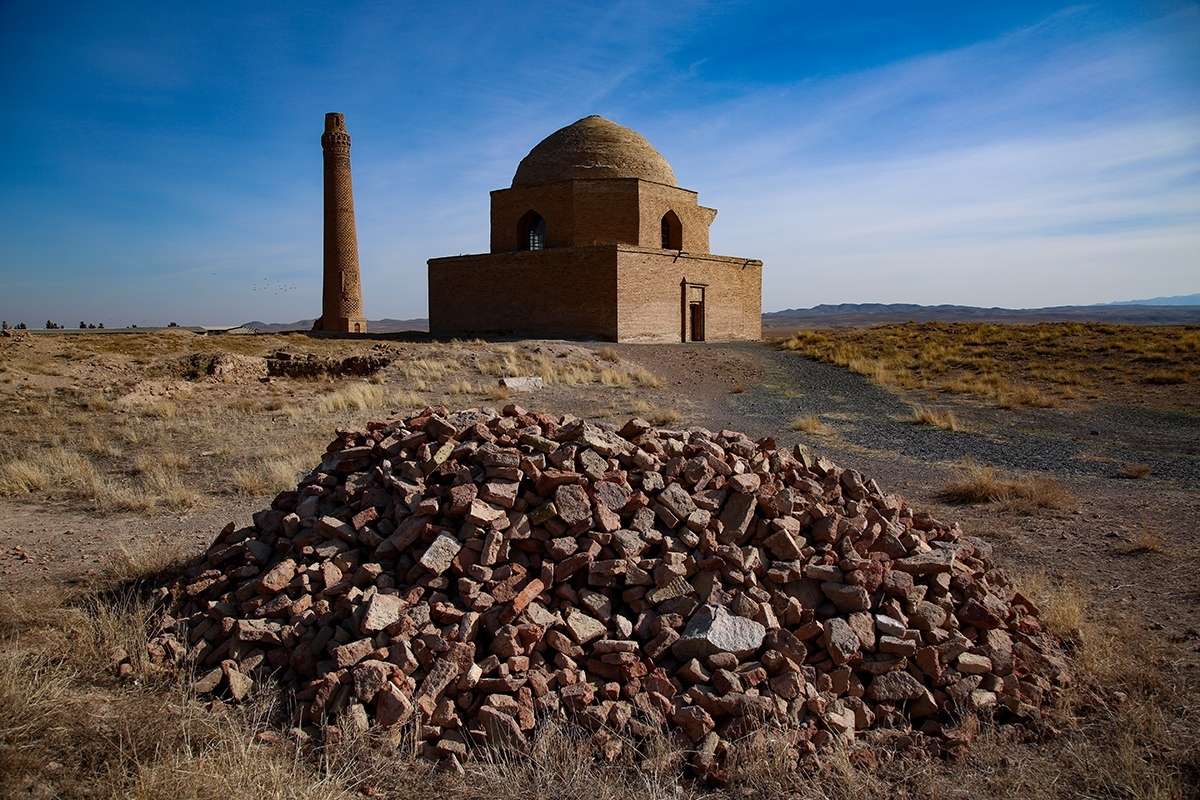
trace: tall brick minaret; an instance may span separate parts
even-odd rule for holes
[[[349,154],[352,139],[346,131],[344,117],[342,113],[326,113],[325,130],[321,138],[324,167],[324,255],[322,315],[314,326],[314,330],[338,332],[366,332],[366,321],[363,315],[358,253]]]

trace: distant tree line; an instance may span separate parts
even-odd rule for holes
[[[23,322],[19,323],[14,326],[10,326],[6,321],[0,321],[0,330],[28,330],[27,325]],[[102,323],[97,324],[93,323],[86,323],[80,320],[79,329],[102,329],[106,326]],[[66,326],[47,320],[45,328],[51,330],[65,329]]]

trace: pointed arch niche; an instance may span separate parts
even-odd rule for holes
[[[682,250],[683,246],[682,242],[683,234],[681,221],[674,211],[668,210],[662,218],[661,225],[661,249]]]
[[[531,210],[523,215],[518,223],[518,231],[519,241],[523,250],[545,250],[546,224],[544,218],[535,211]]]

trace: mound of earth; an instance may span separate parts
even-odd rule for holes
[[[698,774],[719,775],[723,757],[765,725],[783,732],[797,757],[866,731],[882,746],[932,749],[965,744],[978,716],[1027,725],[1069,680],[1066,664],[1031,603],[991,564],[987,544],[904,503],[855,470],[731,431],[657,429],[637,418],[615,431],[569,417],[555,418],[510,405],[503,410],[435,408],[338,432],[319,466],[240,531],[228,525],[197,565],[162,592],[163,611],[149,648],[155,661],[192,661],[202,669],[198,690],[241,701],[271,676],[295,699],[292,723],[326,735],[418,722],[425,755],[453,763],[486,743],[521,748],[543,719],[574,721],[589,731],[598,755],[611,759],[648,738],[670,734],[684,745]]]

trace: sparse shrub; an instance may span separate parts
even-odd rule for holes
[[[682,421],[683,415],[675,409],[656,406],[644,401],[639,401],[631,406],[631,412],[655,425],[672,425]]]
[[[180,413],[179,406],[172,400],[165,398],[153,398],[139,408],[142,414],[147,417],[157,419],[172,419],[178,417]]]
[[[834,429],[822,422],[816,414],[807,414],[809,415],[798,416],[789,421],[788,426],[790,430],[799,431],[812,435],[827,436],[834,434]]]
[[[976,504],[983,503],[996,503],[1001,505],[1002,510],[1012,510],[1030,514],[1043,510],[1064,509],[1074,506],[1074,499],[1068,490],[1052,477],[1034,475],[1014,476],[990,465],[983,465],[967,460],[961,466],[959,477],[948,481],[942,494],[943,498],[951,502]]]
[[[596,350],[596,355],[599,359],[613,363],[620,363],[620,357],[614,347],[606,346]]]
[[[286,459],[272,458],[265,458],[255,461],[251,467],[236,470],[231,474],[232,482],[239,493],[251,496],[273,496],[279,492],[295,487],[298,477],[305,467],[299,458]]]
[[[1125,465],[1119,473],[1121,477],[1132,479],[1143,479],[1149,477],[1153,471],[1151,466],[1147,464],[1139,462],[1132,462]]]
[[[1121,551],[1122,555],[1134,555],[1163,552],[1165,548],[1165,542],[1160,534],[1143,527]]]
[[[997,407],[1015,409],[1027,406],[1042,408],[1054,407],[1058,404],[1056,400],[1032,386],[1018,386],[1010,390],[1000,393],[996,401]]]
[[[916,424],[925,424],[951,431],[959,431],[963,429],[953,411],[934,409],[919,405],[913,407],[913,415],[912,422]]]
[[[98,474],[92,461],[76,451],[61,446],[34,450],[23,456],[0,463],[0,494],[12,496],[37,492],[52,492],[57,495],[74,488],[87,487]]]
[[[1146,382],[1155,385],[1176,385],[1189,382],[1186,374],[1176,371],[1159,370],[1150,373],[1146,378]]]

